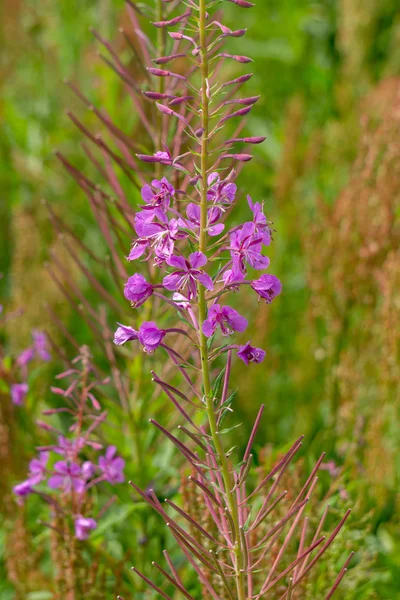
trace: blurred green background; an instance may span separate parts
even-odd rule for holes
[[[249,133],[268,136],[252,163],[240,174],[239,189],[263,201],[276,231],[271,262],[285,289],[282,295],[267,311],[261,308],[254,314],[252,340],[268,349],[266,368],[245,373],[238,367],[233,375],[241,384],[241,401],[237,411],[248,429],[261,401],[267,404],[267,417],[257,443],[281,446],[303,432],[311,455],[325,449],[341,470],[341,487],[356,507],[354,521],[356,544],[363,538],[364,552],[375,559],[358,591],[350,586],[346,598],[373,598],[392,599],[400,597],[399,477],[400,345],[400,230],[399,226],[400,184],[400,10],[397,0],[261,0],[253,11],[242,11],[240,25],[249,28],[248,37],[235,41],[234,50],[254,58],[254,77],[247,86],[248,95],[263,94],[248,120]],[[0,80],[0,191],[0,297],[11,309],[24,306],[26,316],[8,339],[15,352],[25,347],[32,327],[48,327],[42,304],[44,296],[81,344],[87,334],[78,315],[72,313],[49,279],[43,265],[58,242],[41,199],[51,202],[90,248],[101,242],[82,193],[61,169],[53,154],[57,148],[82,165],[81,136],[64,114],[66,108],[77,108],[77,101],[63,83],[64,78],[75,80],[94,102],[107,108],[118,124],[130,119],[128,105],[121,100],[120,82],[100,60],[89,27],[93,26],[123,51],[124,47],[118,29],[126,20],[123,0],[3,0],[0,7],[1,33]],[[233,24],[238,12],[229,3],[226,21]]]

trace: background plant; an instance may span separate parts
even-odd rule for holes
[[[391,1],[357,8],[354,2],[305,2],[267,3],[243,14],[243,26],[251,27],[251,36],[237,48],[232,40],[232,52],[251,54],[256,61],[254,78],[248,83],[249,95],[264,94],[248,119],[249,134],[268,134],[265,144],[259,148],[256,159],[245,168],[250,181],[268,203],[280,236],[271,256],[279,276],[285,273],[285,294],[260,317],[251,339],[262,347],[264,335],[268,340],[269,360],[262,372],[254,372],[254,389],[263,390],[268,373],[268,418],[255,440],[259,449],[267,439],[279,444],[295,434],[307,433],[306,442],[316,456],[328,439],[339,467],[343,462],[343,455],[334,451],[340,438],[333,429],[329,432],[325,426],[331,419],[324,390],[331,379],[320,321],[309,320],[308,304],[309,294],[304,274],[314,254],[312,244],[304,244],[311,223],[320,220],[314,209],[316,196],[322,196],[328,205],[333,203],[346,182],[358,145],[359,104],[365,94],[383,78],[398,73],[398,53],[396,49],[398,19],[396,3]],[[52,150],[57,147],[70,157],[77,154],[80,136],[60,118],[64,106],[73,107],[60,83],[61,76],[77,81],[93,102],[98,98],[111,114],[122,117],[126,108],[117,78],[97,61],[88,25],[95,25],[105,37],[109,31],[118,49],[123,48],[123,37],[116,38],[114,22],[127,23],[120,4],[80,2],[79,11],[70,5],[29,1],[2,5],[6,21],[2,73],[3,99],[1,111],[5,134],[2,138],[2,185],[8,201],[0,204],[4,213],[1,258],[6,277],[1,284],[8,294],[19,282],[24,283],[31,271],[8,277],[10,258],[19,248],[9,243],[8,223],[21,211],[40,226],[41,243],[34,242],[26,248],[31,265],[36,264],[39,272],[49,246],[49,229],[43,229],[47,213],[38,200],[43,196],[59,208],[83,240],[96,240],[96,247],[102,241],[74,186],[55,166]],[[398,547],[393,507],[394,493],[378,496],[381,508],[370,521],[371,548],[379,553],[380,569],[369,570],[370,588],[379,597],[392,598],[397,586]],[[341,476],[350,495],[367,499],[362,511],[366,515],[378,498],[364,494],[364,466],[381,463],[379,437],[371,446],[368,461],[346,466]],[[42,326],[40,322],[23,323],[8,337],[18,353],[28,342],[31,329]],[[64,302],[69,330],[83,343],[89,336],[79,313],[69,312]],[[256,413],[249,386],[246,404],[239,407],[247,431]],[[382,115],[392,111],[385,84],[379,93]],[[41,285],[32,285],[18,297],[31,299],[30,305],[41,306],[34,295]],[[393,314],[394,302],[386,297],[387,314]],[[375,399],[368,406],[371,415],[378,409]],[[362,309],[372,317],[373,303]],[[92,122],[91,114],[84,114],[86,125]],[[394,490],[389,472],[387,489]],[[366,24],[360,37],[358,23]],[[371,372],[365,372],[366,389]],[[168,456],[164,457],[160,464],[168,465]],[[356,335],[346,338],[347,347]],[[25,340],[16,339],[23,330]],[[395,439],[389,431],[385,440]],[[361,393],[358,406],[364,406]],[[228,9],[227,25],[232,17]],[[50,281],[45,274],[40,281]],[[26,231],[39,231],[30,226]]]

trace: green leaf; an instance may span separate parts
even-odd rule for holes
[[[221,430],[218,431],[219,434],[222,435],[226,434],[243,425],[241,424],[243,423],[239,423],[239,424],[233,426],[229,428]]]

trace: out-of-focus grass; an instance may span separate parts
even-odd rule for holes
[[[395,447],[396,428],[374,429],[375,416],[381,415],[379,392],[370,402],[372,385],[379,389],[380,375],[365,369],[362,390],[340,395],[337,405],[332,403],[332,376],[341,388],[347,383],[345,368],[358,369],[357,360],[350,365],[346,357],[372,352],[377,338],[373,332],[369,349],[356,343],[360,328],[354,324],[360,314],[369,323],[379,313],[380,291],[371,305],[356,297],[354,311],[340,315],[352,323],[333,352],[328,341],[337,324],[334,318],[316,318],[311,310],[317,289],[309,284],[310,278],[320,277],[315,245],[308,243],[312,226],[322,223],[321,206],[333,206],[349,181],[352,165],[358,153],[360,133],[359,120],[361,100],[385,77],[398,75],[400,64],[398,45],[400,18],[396,0],[357,2],[353,0],[270,0],[257,3],[257,9],[240,13],[241,25],[249,28],[249,36],[236,42],[238,51],[253,57],[255,76],[247,86],[249,94],[263,94],[248,122],[249,132],[268,135],[266,143],[257,150],[257,157],[240,176],[241,206],[236,216],[239,220],[246,212],[245,193],[265,201],[266,211],[277,229],[271,255],[274,272],[283,280],[284,294],[267,310],[248,304],[255,318],[249,337],[269,349],[265,367],[245,373],[238,370],[234,374],[241,383],[241,402],[238,408],[247,431],[260,402],[266,402],[268,414],[257,444],[282,444],[299,433],[307,433],[307,443],[316,455],[323,447],[345,470],[346,487],[352,499],[363,496],[359,511],[366,514],[378,504],[380,510],[373,513],[367,546],[380,556],[363,597],[349,590],[346,598],[362,598],[373,592],[376,598],[394,598],[400,585],[398,580],[400,553],[395,512],[398,469],[395,462],[384,494],[366,475],[371,460],[387,460],[388,454],[380,455],[376,436],[383,435],[387,446]],[[1,297],[7,297],[15,307],[27,294],[27,323],[11,340],[16,349],[21,346],[31,327],[41,325],[41,311],[31,309],[41,304],[46,276],[41,266],[56,239],[40,202],[44,196],[90,244],[101,243],[82,195],[61,170],[52,153],[58,147],[81,162],[80,137],[64,115],[65,109],[78,104],[62,83],[64,77],[75,79],[94,101],[104,104],[117,121],[121,116],[121,99],[116,78],[98,59],[89,29],[91,25],[115,39],[123,5],[123,0],[73,1],[4,0],[1,8],[2,38],[0,123],[2,127],[0,177],[3,200],[0,204],[0,271],[6,275],[0,282]],[[36,224],[39,230],[28,248],[24,236],[12,235],[12,229],[20,227],[21,219]],[[83,342],[86,332],[77,316],[63,309],[70,330]],[[344,408],[353,402],[353,414],[344,429],[336,426]],[[392,420],[399,422],[399,397],[391,390],[385,401],[393,401]],[[238,11],[228,5],[228,20],[233,21]],[[358,443],[356,450],[350,443],[355,430]],[[399,198],[393,198],[393,209],[398,215]],[[364,438],[373,449],[365,453]],[[383,103],[383,113],[393,107]],[[329,278],[329,262],[324,275]],[[20,261],[31,274],[25,274]],[[58,307],[62,299],[54,298]]]

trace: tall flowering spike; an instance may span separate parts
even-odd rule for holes
[[[174,71],[148,66],[148,73],[154,80],[143,96],[153,102],[161,120],[186,135],[186,148],[182,152],[172,136],[159,138],[159,147],[151,154],[138,154],[137,158],[146,163],[164,166],[156,179],[146,180],[141,188],[143,203],[134,220],[135,232],[128,260],[137,265],[150,262],[151,283],[138,272],[131,274],[125,285],[125,296],[139,312],[140,325],[137,330],[130,323],[117,327],[114,340],[116,345],[134,342],[128,348],[142,347],[146,353],[165,352],[181,380],[181,385],[171,384],[152,373],[152,378],[172,402],[186,422],[176,435],[154,419],[150,422],[170,440],[188,463],[193,473],[189,482],[203,502],[211,524],[209,528],[178,505],[168,500],[163,505],[153,490],[143,491],[132,481],[132,487],[163,519],[210,597],[218,599],[221,591],[233,600],[260,600],[273,588],[279,589],[280,598],[286,598],[306,576],[316,559],[323,554],[342,527],[345,517],[337,526],[327,541],[316,531],[311,539],[301,536],[296,559],[280,562],[304,516],[316,483],[320,459],[299,492],[288,500],[284,513],[272,526],[267,517],[286,495],[279,487],[280,480],[301,445],[300,439],[251,493],[247,488],[247,479],[252,463],[251,447],[261,419],[260,411],[243,458],[235,467],[234,452],[226,450],[222,422],[230,412],[234,396],[229,390],[232,361],[239,360],[250,368],[264,362],[267,352],[233,336],[244,332],[251,317],[232,307],[227,297],[236,293],[236,305],[246,293],[257,305],[257,296],[269,304],[281,293],[282,285],[276,276],[265,272],[271,264],[266,252],[272,241],[272,231],[264,211],[263,201],[247,195],[248,218],[226,230],[225,214],[233,211],[237,201],[246,204],[246,195],[237,188],[235,164],[248,162],[253,157],[246,148],[230,148],[236,144],[257,145],[265,139],[261,136],[224,139],[224,128],[248,115],[260,96],[234,98],[233,92],[250,79],[251,74],[245,74],[227,82],[219,79],[223,69],[214,68],[227,60],[243,65],[253,62],[250,57],[225,52],[221,47],[227,39],[244,35],[246,31],[227,28],[214,13],[221,2],[215,0],[190,0],[186,3],[166,2],[165,16],[154,23],[157,30],[167,31],[165,51],[154,61],[161,65],[186,55],[194,66]],[[155,321],[141,319],[144,301],[153,294],[163,302],[163,311],[154,315]],[[192,600],[169,560],[171,575],[158,564],[153,565],[180,594]],[[110,448],[102,464],[104,473],[119,472]],[[170,598],[163,590],[137,569],[132,569],[161,597]],[[185,327],[160,328],[160,320],[167,314],[168,321],[178,317]],[[172,341],[175,335],[184,336],[190,346],[183,351]],[[240,8],[251,8],[253,4],[244,0],[228,0]],[[186,4],[191,12],[174,14],[174,9]],[[184,87],[179,94],[173,91],[177,81]],[[184,183],[181,187],[172,183],[181,175]],[[204,425],[197,424],[201,410],[204,414]],[[252,510],[253,499],[257,496],[257,511]],[[228,339],[222,347],[220,333]],[[216,365],[226,363],[222,371]]]

